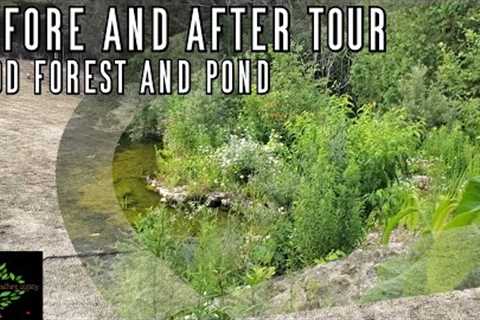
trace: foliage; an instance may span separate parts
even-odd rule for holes
[[[192,284],[194,288],[208,296],[221,296],[225,294],[228,288],[240,283],[239,276],[242,267],[241,262],[241,258],[238,254],[242,239],[237,235],[232,226],[226,228],[219,232],[216,223],[208,220],[201,223],[197,246],[192,261],[192,266],[188,272]]]
[[[375,113],[371,110],[365,109],[359,116],[355,123],[349,129],[349,140],[350,146],[349,155],[359,168],[361,176],[361,183],[360,190],[362,195],[366,195],[376,191],[387,187],[404,175],[408,174],[408,169],[407,160],[414,154],[419,143],[419,139],[421,134],[421,125],[409,122],[403,110],[393,110],[380,115]]]
[[[193,155],[187,156],[181,156],[168,149],[161,149],[157,151],[157,164],[159,168],[158,173],[168,186],[188,185],[190,190],[194,192],[204,192],[219,186],[221,181],[221,169],[217,164],[213,156],[208,149]]]
[[[275,153],[275,147],[274,143],[263,145],[249,138],[243,138],[231,135],[229,143],[216,150],[216,157],[225,179],[236,182],[247,182],[257,174],[267,168],[276,166],[278,163]]]
[[[444,230],[448,230],[456,228],[466,227],[473,224],[480,223],[480,176],[470,180],[467,184],[464,191],[461,196],[459,202],[447,196],[441,196],[431,215],[429,215],[430,219],[422,228],[423,233],[432,234],[434,238],[438,238]],[[386,225],[383,238],[384,243],[388,243],[391,233],[397,225],[411,215],[417,215],[421,214],[416,198],[412,198],[399,213],[391,218]]]
[[[251,286],[254,286],[272,278],[275,274],[275,272],[276,272],[274,267],[253,267],[247,274],[246,279],[246,283]]]
[[[445,226],[445,229],[450,229],[467,226],[476,223],[480,223],[480,176],[469,181],[467,185],[460,201],[455,211],[455,215],[453,219]]]
[[[209,302],[208,302],[196,307],[180,311],[172,316],[168,317],[168,320],[228,320],[232,319],[228,314],[228,313],[220,308]]]
[[[430,163],[424,173],[433,178],[434,183],[433,188],[436,193],[456,194],[465,180],[480,174],[480,169],[478,161],[478,146],[472,142],[470,138],[458,127],[450,128],[446,127],[430,130],[427,136],[420,151],[422,157]]]
[[[362,233],[360,217],[362,203],[358,191],[358,167],[354,164],[349,164],[347,152],[347,140],[345,126],[345,119],[338,113],[330,119],[325,119],[329,124],[322,126],[316,126],[310,118],[304,117],[297,122],[296,129],[301,128],[302,132],[297,134],[298,144],[295,151],[297,155],[302,157],[315,150],[312,158],[308,158],[303,168],[308,174],[299,189],[299,198],[295,204],[294,211],[295,226],[294,239],[304,262],[308,264],[337,248],[347,252],[354,247]]]
[[[337,250],[331,251],[328,255],[323,258],[316,260],[316,264],[324,264],[335,261],[339,260],[345,257],[346,255],[343,251]]]
[[[111,278],[105,284],[103,294],[111,303],[116,313],[123,319],[133,319],[137,320],[150,319],[166,319],[171,315],[195,306],[201,303],[202,297],[182,279],[175,272],[165,261],[154,255],[144,247],[131,243],[121,246],[128,254],[119,255],[111,263],[112,269]]]
[[[399,103],[408,110],[408,115],[415,120],[423,120],[429,128],[452,123],[456,116],[456,111],[449,100],[442,93],[438,87],[433,85],[428,86],[427,81],[427,75],[428,69],[423,66],[417,66],[412,68],[412,72],[407,74],[400,80],[399,91],[401,98]]]
[[[198,89],[187,96],[181,96],[175,95],[169,98],[165,106],[167,115],[167,119],[165,123],[165,134],[164,141],[166,147],[179,153],[185,153],[190,154],[202,148],[209,147],[217,147],[225,143],[230,132],[234,128],[242,100],[238,97],[208,96],[204,95],[202,90]]]
[[[159,133],[162,139],[156,152],[157,176],[167,187],[186,187],[201,199],[210,191],[225,191],[235,196],[230,209],[207,209],[202,206],[172,210],[161,207],[146,212],[137,224],[138,240],[192,286],[204,298],[201,302],[182,310],[178,315],[195,319],[226,319],[231,310],[222,309],[222,299],[245,286],[258,287],[274,278],[313,264],[326,263],[342,258],[356,249],[370,229],[384,229],[383,242],[387,243],[395,229],[400,225],[423,236],[411,255],[386,265],[380,286],[371,292],[371,299],[437,292],[459,286],[478,261],[478,252],[472,247],[460,253],[462,239],[477,239],[478,205],[480,162],[479,50],[480,46],[478,4],[471,0],[421,4],[410,7],[391,3],[392,13],[389,22],[389,48],[385,54],[343,52],[336,55],[314,55],[297,43],[291,53],[246,54],[242,57],[268,59],[272,66],[272,88],[268,95],[226,96],[220,95],[206,96],[197,88],[189,96],[174,96],[149,102],[144,114],[137,118],[132,138]],[[461,263],[450,271],[447,266],[453,256]],[[443,286],[440,279],[443,272],[448,277]],[[450,257],[441,254],[443,249]]]
[[[211,297],[223,295],[227,289],[239,282],[241,277],[240,273],[242,266],[240,262],[241,257],[237,253],[243,241],[232,227],[220,229],[219,223],[214,220],[211,212],[204,212],[204,218],[197,224],[191,224],[187,221],[173,215],[165,208],[158,208],[149,213],[137,223],[138,238],[146,247],[158,257],[166,261],[172,269],[189,281],[196,290],[206,296]],[[192,233],[197,238],[191,238]]]
[[[126,134],[129,140],[133,142],[154,140],[161,141],[165,128],[164,129],[165,113],[162,100],[155,100],[148,103],[142,111],[136,114],[135,118],[126,130]]]
[[[287,131],[285,126],[288,122],[304,112],[317,110],[327,103],[331,99],[326,93],[326,89],[322,89],[318,82],[314,81],[312,73],[313,69],[303,61],[298,53],[291,54],[271,54],[272,66],[271,74],[275,74],[275,80],[272,84],[272,88],[268,95],[251,95],[244,98],[244,102],[240,117],[240,126],[244,130],[252,137],[259,141],[264,143],[268,142],[272,132],[274,132],[284,138]],[[303,79],[303,81],[298,81],[298,79]]]

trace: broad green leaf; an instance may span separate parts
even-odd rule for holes
[[[447,197],[441,199],[439,206],[436,209],[432,218],[432,233],[438,233],[442,231],[446,225],[449,218],[452,212],[456,209],[456,205],[453,200]]]
[[[412,214],[414,214],[419,211],[417,210],[419,209],[412,207],[410,207],[403,210],[402,210],[396,215],[388,220],[388,222],[384,230],[383,238],[382,240],[383,244],[388,244],[390,240],[390,237],[392,233],[398,225],[402,219]]]
[[[476,211],[480,210],[480,177],[476,177],[471,179],[468,183],[463,194],[456,211],[456,214],[461,215],[462,213]]]
[[[464,227],[478,222],[480,218],[480,208],[477,208],[479,209],[463,213],[459,215],[454,218],[446,225],[445,230],[449,230],[455,228]]]
[[[6,297],[8,296],[13,292],[9,291],[5,291],[0,293],[0,297]]]

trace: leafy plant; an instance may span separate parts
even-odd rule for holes
[[[325,264],[331,262],[336,261],[345,257],[346,255],[343,251],[339,250],[335,250],[331,252],[326,256],[324,258],[318,259],[314,262],[317,264]]]
[[[250,269],[246,276],[246,283],[251,286],[254,286],[272,278],[275,274],[276,271],[274,267],[266,267],[254,266],[254,267]]]
[[[268,145],[263,145],[247,137],[231,136],[229,143],[216,150],[216,158],[223,173],[227,180],[239,182],[246,182],[249,180],[263,169],[275,166],[278,162],[275,155],[275,150]]]
[[[480,178],[476,177],[469,180],[461,197],[461,201],[456,201],[450,197],[446,196],[440,197],[439,201],[434,211],[428,224],[422,227],[422,232],[431,234],[437,239],[444,231],[480,223]],[[383,241],[386,245],[388,243],[392,232],[403,220],[413,215],[418,215],[422,214],[419,208],[416,198],[412,197],[411,199],[400,212],[389,220],[384,230]]]
[[[294,241],[305,264],[313,263],[317,259],[337,249],[348,251],[354,247],[362,235],[362,224],[360,219],[362,206],[362,202],[359,192],[359,173],[357,165],[349,161],[348,151],[347,120],[341,111],[331,110],[332,116],[326,115],[324,125],[318,125],[311,118],[303,117],[296,125],[300,131],[295,133],[297,137],[297,143],[294,147],[302,169],[305,175],[299,190],[299,195],[293,211],[294,222]]]
[[[184,310],[181,311],[167,318],[170,320],[230,320],[232,319],[225,310],[215,305],[211,302],[207,302],[196,307]]]
[[[480,224],[480,177],[477,177],[470,180],[467,185],[460,201],[455,211],[455,216],[449,222],[445,227],[446,230],[467,226],[473,224]]]

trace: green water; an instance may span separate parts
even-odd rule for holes
[[[117,147],[113,161],[113,178],[115,190],[118,202],[129,220],[132,224],[147,208],[155,207],[159,204],[160,196],[146,188],[145,177],[149,175],[154,174],[157,168],[155,154],[155,145],[151,143],[147,144],[142,144],[138,143]]]
[[[116,196],[119,204],[130,223],[134,224],[137,219],[149,208],[154,208],[160,205],[160,196],[156,193],[148,189],[144,178],[157,172],[157,167],[155,151],[155,144],[149,143],[139,143],[121,146],[116,151],[113,162],[113,177]],[[175,209],[171,208],[171,213],[175,215],[178,226],[179,233],[189,232],[192,236],[198,232],[199,223],[198,219],[193,219],[181,209]],[[238,223],[238,217],[224,214],[218,212],[214,218],[219,226],[225,226],[231,223]]]

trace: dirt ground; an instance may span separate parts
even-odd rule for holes
[[[46,259],[44,266],[44,306],[45,320],[67,319],[76,320],[105,319],[114,319],[105,303],[98,293],[93,283],[82,266],[80,260],[75,258],[46,258],[58,256],[75,256],[75,252],[64,226],[58,206],[55,178],[55,166],[58,148],[64,128],[81,99],[80,97],[55,96],[47,94],[47,89],[41,97],[33,95],[32,80],[27,80],[27,74],[32,67],[30,62],[22,62],[22,71],[21,92],[14,96],[0,95],[0,250],[5,251],[30,250],[35,251],[43,251]]]

